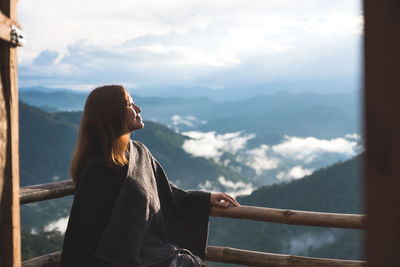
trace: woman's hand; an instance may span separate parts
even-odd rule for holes
[[[232,197],[225,193],[211,193],[210,201],[211,205],[212,206],[227,208],[229,205],[229,203],[233,205],[234,206],[240,206],[240,204]],[[221,200],[224,200],[224,203],[221,202]]]

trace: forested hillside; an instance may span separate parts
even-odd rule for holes
[[[318,227],[298,226],[219,218],[212,218],[209,240],[209,244],[228,246],[238,248],[276,253],[347,259],[362,259],[361,246],[362,231]],[[273,185],[260,188],[248,196],[237,198],[242,205],[313,211],[347,213],[362,213],[361,186],[359,174],[362,155],[347,161],[319,170],[307,177],[287,183]]]

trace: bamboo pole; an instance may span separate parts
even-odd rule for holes
[[[61,258],[61,251],[58,251],[53,253],[47,254],[34,258],[22,262],[22,267],[59,267],[59,265]]]
[[[41,201],[51,199],[62,197],[73,194],[75,190],[75,186],[72,180],[68,180],[66,181],[56,182],[44,184],[34,185],[32,186],[22,187],[20,191],[20,203],[23,204]]]
[[[280,267],[353,267],[361,267],[366,266],[366,262],[360,261],[319,258],[304,257],[292,255],[277,254],[244,250],[226,247],[207,246],[206,251],[206,260],[210,261],[234,264],[238,264],[248,266],[257,266]]]
[[[257,266],[280,267],[358,267],[366,266],[366,262],[362,261],[317,258],[305,257],[290,255],[278,254],[259,252],[226,247],[212,246],[207,246],[206,251],[206,261],[245,265],[246,266]],[[61,251],[51,253],[35,258],[23,262],[22,267],[58,267],[61,256]]]
[[[210,215],[217,217],[224,217],[242,219],[289,224],[314,226],[333,227],[341,228],[362,229],[366,228],[366,215],[351,214],[329,213],[304,211],[285,209],[280,209],[246,206],[242,205],[238,207],[230,207],[226,208],[212,207]]]

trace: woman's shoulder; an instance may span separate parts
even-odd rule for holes
[[[136,140],[132,140],[132,139],[130,140],[132,145],[137,149],[145,152],[151,154],[149,149],[141,142]]]

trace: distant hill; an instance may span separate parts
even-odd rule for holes
[[[350,259],[362,259],[361,243],[362,239],[362,231],[317,227],[297,226],[220,218],[212,218],[209,245],[222,245],[231,247],[276,253],[301,255],[319,257]],[[255,191],[249,196],[239,197],[238,201],[243,205],[325,212],[352,213],[362,213],[361,196],[362,189],[359,175],[362,155],[347,161],[319,170],[304,178],[287,183],[277,184],[260,188]]]
[[[257,97],[241,101],[221,103],[215,113],[219,115],[209,119],[207,123],[198,129],[202,131],[216,131],[221,133],[242,131],[256,134],[256,138],[250,141],[250,144],[257,146],[262,143],[271,145],[279,143],[283,140],[284,135],[303,137],[313,136],[313,137],[326,139],[339,137],[349,133],[360,132],[360,105],[359,100],[356,95],[350,94],[338,94],[332,95],[311,93],[293,94],[283,92],[272,95],[261,95]]]
[[[20,158],[21,186],[44,183],[60,179],[65,179],[69,178],[69,164],[74,148],[78,130],[78,126],[54,115],[46,112],[38,108],[20,102]]]
[[[62,111],[67,111],[82,110],[87,96],[87,93],[74,92],[70,91],[45,91],[41,91],[23,91],[19,93],[20,100],[31,105],[38,107],[42,109],[50,109],[49,111],[53,112]]]

